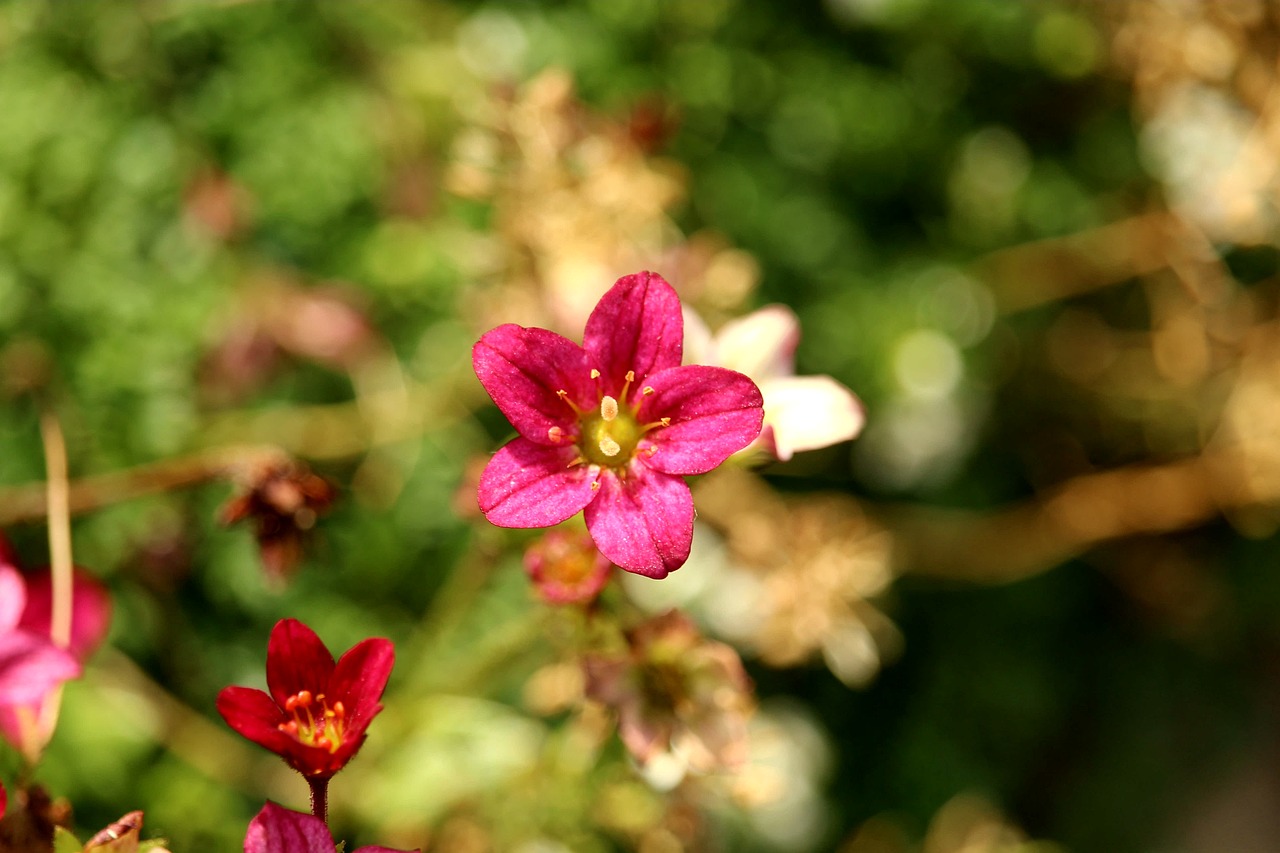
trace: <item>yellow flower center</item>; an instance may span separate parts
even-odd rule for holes
[[[623,467],[629,462],[640,439],[647,431],[638,424],[631,410],[620,408],[617,400],[607,395],[602,398],[599,410],[583,414],[580,449],[588,462],[607,467]]]
[[[324,694],[312,695],[310,691],[304,690],[289,697],[285,704],[285,709],[293,718],[278,725],[279,730],[289,734],[302,744],[326,749],[332,753],[337,751],[342,743],[345,730],[345,709],[341,700],[329,705]]]

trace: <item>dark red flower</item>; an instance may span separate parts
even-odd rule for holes
[[[311,472],[301,463],[291,461],[283,463],[272,462],[255,467],[246,474],[240,491],[220,509],[220,522],[229,525],[245,519],[252,519],[261,557],[269,577],[279,581],[288,578],[301,559],[304,537],[315,524],[318,517],[329,509],[337,495],[335,487],[324,478]]]
[[[269,637],[266,671],[269,692],[231,685],[218,694],[217,708],[230,727],[248,739],[283,757],[289,765],[310,779],[328,779],[344,766],[363,744],[369,723],[383,707],[379,702],[394,663],[394,647],[389,640],[378,638],[365,639],[343,654],[336,663],[325,645],[311,629],[293,618],[279,621]]]

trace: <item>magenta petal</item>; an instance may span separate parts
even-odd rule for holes
[[[288,698],[303,690],[314,692],[322,690],[328,684],[335,667],[334,659],[324,644],[311,628],[295,619],[283,619],[274,626],[269,636],[266,666],[267,683],[271,696],[280,708],[285,707]]]
[[[650,470],[639,463],[631,465],[625,481],[611,473],[601,476],[599,494],[585,510],[585,521],[598,549],[610,560],[628,571],[659,579],[682,566],[687,559],[692,542],[694,510],[691,492],[681,478]]]
[[[508,324],[496,328],[482,336],[473,348],[473,367],[478,378],[498,407],[522,436],[539,444],[557,444],[549,436],[551,428],[559,428],[567,435],[576,434],[577,420],[572,407],[556,393],[562,389],[579,408],[589,409],[599,400],[590,396],[589,371],[584,350],[572,341],[547,330]]]
[[[69,651],[83,663],[101,644],[110,628],[111,600],[107,589],[89,574],[77,568],[73,575],[72,623]],[[52,577],[49,569],[45,568],[28,578],[27,603],[20,626],[37,634],[48,635],[51,629],[52,607]]]
[[[584,346],[590,367],[602,372],[602,393],[619,397],[627,371],[634,371],[638,382],[653,373],[681,365],[683,344],[683,321],[680,302],[673,288],[659,275],[648,271],[622,277],[605,293],[588,319],[584,334]]]
[[[249,824],[244,841],[244,853],[334,853],[335,845],[331,834],[324,821],[312,815],[289,810],[268,801]]]
[[[0,634],[0,705],[24,705],[41,703],[50,690],[65,681],[77,677],[81,671],[80,665],[70,653],[53,645],[47,638],[20,629]]]
[[[592,485],[598,477],[595,467],[582,464],[573,464],[578,452],[574,447],[545,447],[518,437],[500,449],[489,462],[482,475],[478,491],[479,507],[492,524],[512,528],[533,528],[553,526],[571,517],[590,503],[595,495]]]
[[[0,560],[0,633],[9,632],[18,626],[25,608],[26,598],[26,585],[20,573],[12,566]]]
[[[663,417],[671,418],[671,425],[652,433],[642,458],[653,469],[671,474],[691,475],[710,471],[734,453],[750,444],[759,435],[764,418],[761,391],[746,375],[723,368],[704,366],[684,366],[652,375],[644,384],[654,392],[644,397],[638,416],[642,422],[656,421]]]
[[[337,663],[330,686],[333,696],[343,702],[347,713],[348,731],[362,731],[381,707],[379,701],[394,665],[394,647],[390,640],[379,638],[371,638],[362,641],[344,653]]]

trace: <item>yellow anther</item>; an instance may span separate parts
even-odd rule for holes
[[[594,379],[598,379],[601,375],[600,371],[598,369],[592,368],[590,372],[590,378],[594,380]]]
[[[611,422],[618,416],[619,410],[618,401],[612,397],[607,395],[602,398],[600,410],[602,419],[607,422]]]
[[[671,422],[671,417],[661,417],[660,420],[660,424],[664,427],[670,426]]]
[[[645,386],[642,390],[642,395],[646,396],[651,395],[655,393],[654,389],[650,386]]]
[[[551,426],[548,431],[548,439],[554,443],[558,443],[564,439],[564,433],[561,427],[557,426]]]
[[[635,380],[635,374],[633,370],[629,370],[625,375],[625,379],[627,383],[634,382]]]
[[[593,481],[591,484],[591,490],[594,491],[598,490],[600,487],[599,481]]]

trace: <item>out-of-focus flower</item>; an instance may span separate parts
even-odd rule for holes
[[[0,819],[2,819],[7,809],[7,794],[4,785],[0,782]]]
[[[343,654],[336,664],[329,650],[311,629],[295,619],[284,619],[274,627],[269,638],[266,671],[269,694],[257,689],[235,686],[225,688],[218,696],[217,708],[228,724],[244,737],[283,757],[288,764],[310,779],[327,779],[344,767],[363,744],[369,724],[382,707],[379,701],[394,663],[394,650],[391,641],[379,638],[365,639]]]
[[[765,425],[751,448],[761,448],[785,462],[796,452],[817,449],[856,437],[864,425],[865,415],[861,402],[848,388],[829,376],[795,376],[794,356],[800,335],[799,320],[788,307],[774,304],[727,323],[714,336],[696,313],[685,309],[685,354],[687,360],[730,368],[751,377],[759,386],[764,399]]]
[[[834,674],[852,687],[869,682],[900,640],[895,626],[868,600],[884,591],[894,577],[890,566],[892,535],[867,518],[854,500],[845,496],[814,496],[784,501],[757,476],[741,469],[727,468],[699,483],[700,519],[723,532],[734,574],[718,581],[715,599],[707,602],[708,616],[721,634],[759,654],[765,662],[775,666],[795,666],[820,654]]]
[[[473,349],[473,365],[482,385],[520,434],[492,458],[480,479],[479,504],[489,521],[500,526],[525,528],[554,526],[583,510],[588,529],[603,555],[626,570],[661,579],[687,560],[693,532],[693,501],[683,476],[708,472],[758,436],[763,416],[759,389],[745,375],[719,367],[681,366],[683,330],[679,299],[669,284],[656,274],[643,272],[620,279],[601,299],[587,322],[582,347],[548,330],[507,324],[485,334]]]
[[[556,529],[548,532],[530,546],[524,554],[524,565],[540,597],[548,603],[557,604],[586,603],[595,599],[607,583],[612,564],[597,548],[586,532]]]
[[[52,735],[58,713],[51,696],[61,683],[79,676],[84,662],[104,640],[109,625],[111,605],[107,591],[96,581],[78,569],[73,576],[71,637],[68,649],[55,647],[50,638],[52,611],[52,583],[48,569],[25,580],[17,570],[7,544],[0,540],[0,736],[20,751],[29,762],[34,763]]]
[[[587,696],[617,710],[621,740],[638,763],[644,765],[663,753],[673,753],[700,772],[741,766],[746,759],[747,722],[752,706],[751,685],[737,653],[728,645],[704,639],[690,619],[674,610],[641,624],[628,634],[628,652],[617,656],[590,655],[583,660]]]
[[[268,801],[248,826],[244,843],[244,853],[335,853],[337,847],[329,829],[324,821],[312,815],[290,810]],[[403,853],[393,849],[375,845],[358,848],[352,853]]]
[[[219,517],[222,524],[229,525],[246,518],[252,518],[262,560],[269,576],[277,580],[287,578],[301,560],[303,537],[314,525],[319,515],[328,510],[336,496],[336,490],[331,483],[297,462],[277,463],[259,465],[247,476],[238,493],[222,507]]]

